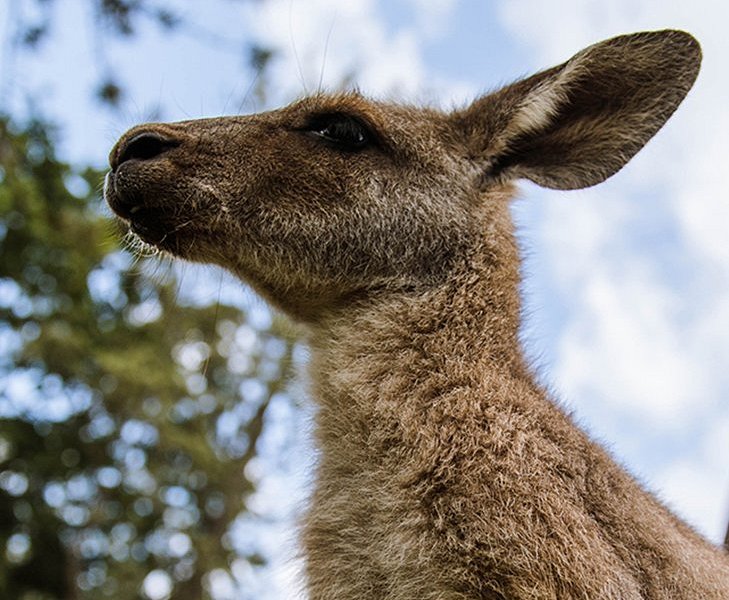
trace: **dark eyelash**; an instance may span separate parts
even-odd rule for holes
[[[353,151],[361,150],[373,143],[375,138],[369,127],[356,117],[340,113],[315,115],[306,127],[306,131],[344,150]]]

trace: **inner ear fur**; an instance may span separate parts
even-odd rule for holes
[[[527,178],[544,187],[559,189],[577,189],[600,183],[623,167],[663,125],[679,105],[695,81],[701,61],[700,45],[692,36],[682,31],[666,30],[619,36],[588,47],[563,64],[517,82],[474,102],[471,106],[452,115],[456,126],[465,136],[472,158],[483,163],[487,177]]]

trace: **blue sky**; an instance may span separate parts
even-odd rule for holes
[[[607,442],[616,456],[690,522],[715,541],[721,537],[729,512],[729,198],[729,110],[729,83],[727,77],[729,6],[725,1],[605,0],[270,0],[266,3],[186,2],[172,2],[201,28],[232,40],[248,35],[279,50],[270,73],[270,106],[281,103],[320,86],[331,87],[351,74],[364,93],[450,107],[520,76],[560,62],[590,43],[624,32],[673,26],[693,32],[704,45],[705,61],[695,89],[664,130],[623,171],[600,187],[561,194],[524,184],[514,210],[526,252],[525,283],[526,317],[523,336],[543,378],[593,435]],[[171,120],[267,108],[244,101],[253,81],[239,53],[222,51],[183,34],[161,37],[151,26],[132,44],[110,43],[108,59],[129,86],[129,97],[120,113],[106,112],[88,100],[97,72],[80,2],[67,0],[57,11],[57,33],[37,58],[16,59],[1,101],[17,110],[23,107],[23,89],[44,89],[43,108],[63,126],[63,154],[75,161],[102,164],[114,139],[132,124],[156,115]],[[302,497],[288,492],[292,481],[304,480],[295,461],[285,477],[263,479],[260,512],[270,511],[270,497]],[[290,571],[279,564],[272,569],[273,585],[289,585]],[[232,583],[221,578],[218,584],[223,598]],[[0,29],[6,25],[7,5],[0,6]],[[288,530],[285,526],[271,544],[281,544]],[[0,65],[9,65],[7,48],[1,49]],[[291,502],[273,512],[290,515]]]

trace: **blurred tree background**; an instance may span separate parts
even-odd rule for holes
[[[65,163],[55,150],[59,135],[41,113],[19,119],[0,108],[0,598],[27,600],[103,598],[212,598],[211,577],[235,570],[254,574],[266,559],[253,536],[244,544],[236,543],[231,530],[246,517],[258,476],[254,468],[259,442],[269,424],[270,407],[277,403],[292,406],[287,388],[295,346],[288,324],[262,310],[246,311],[219,301],[201,302],[180,296],[180,270],[137,251],[120,249],[121,234],[108,219],[100,194],[104,172]],[[104,34],[133,42],[140,22],[153,22],[164,30],[205,34],[160,2],[149,0],[85,0],[92,23]],[[28,20],[17,9],[6,35],[13,52],[33,54],[53,28],[53,0],[30,0],[34,17]],[[101,76],[95,93],[101,106],[113,110],[124,96],[124,85],[100,51]],[[270,51],[239,41],[241,64],[260,74],[265,70]]]

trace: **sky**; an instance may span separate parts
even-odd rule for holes
[[[0,49],[0,68],[6,68],[0,103],[22,111],[24,87],[45,89],[42,108],[62,126],[63,154],[75,162],[102,165],[114,140],[129,126],[150,118],[174,120],[269,108],[320,88],[335,88],[346,79],[370,96],[452,108],[514,79],[563,61],[589,44],[621,33],[668,27],[691,31],[705,50],[702,71],[693,91],[664,129],[621,172],[602,185],[582,191],[554,192],[523,183],[513,209],[525,258],[523,290],[525,305],[522,339],[542,379],[588,432],[609,447],[614,456],[679,514],[715,542],[722,538],[729,515],[729,170],[729,78],[725,75],[729,52],[729,4],[722,0],[449,0],[273,0],[262,2],[171,2],[198,27],[228,41],[247,36],[277,50],[267,81],[270,94],[265,103],[255,102],[250,92],[256,84],[240,55],[184,33],[162,36],[150,25],[134,43],[110,42],[106,56],[128,86],[128,99],[118,114],[103,110],[88,99],[99,72],[93,57],[99,44],[87,30],[80,0],[65,0],[53,38],[36,58],[9,61],[7,47]],[[290,516],[303,499],[303,492],[290,493],[305,480],[303,461],[293,461],[284,477],[261,478],[260,510],[264,514],[272,496],[292,499],[275,507],[276,515]],[[295,584],[295,567],[278,560],[271,566],[265,597],[280,597]],[[271,537],[272,555],[293,553],[288,520]],[[221,574],[214,581],[221,598],[232,594],[232,583]],[[8,6],[0,5],[0,32],[8,23]],[[283,545],[292,552],[275,552]]]

